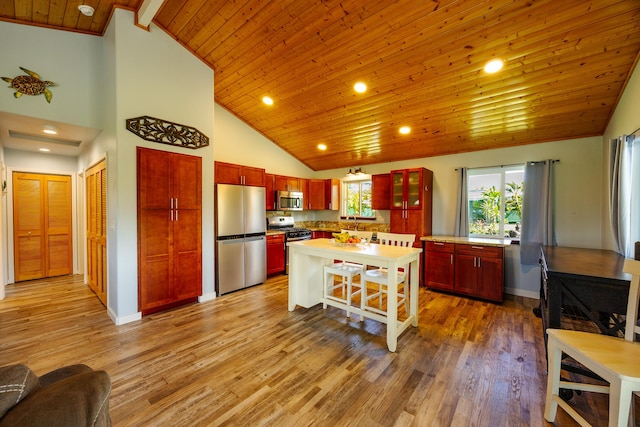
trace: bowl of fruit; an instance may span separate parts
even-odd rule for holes
[[[333,237],[334,237],[333,242],[336,246],[355,246],[361,242],[361,238],[355,235],[351,235],[347,232],[340,233],[332,233]]]

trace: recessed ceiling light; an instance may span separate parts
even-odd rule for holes
[[[411,128],[408,126],[401,126],[399,130],[400,133],[405,135],[410,133],[411,132]]]
[[[272,98],[268,96],[264,96],[262,99],[263,103],[267,105],[273,105],[274,102]]]
[[[323,151],[327,149],[327,146],[325,144],[321,143],[317,145],[317,147],[318,149]]]
[[[498,59],[494,59],[486,63],[484,68],[485,72],[490,73],[494,73],[502,69],[502,68],[504,64],[502,60]]]
[[[49,134],[52,135],[56,135],[57,133],[57,129],[55,126],[46,124],[48,125],[46,125],[43,126],[43,133]]]
[[[88,5],[80,4],[82,5],[78,5],[78,8],[83,15],[91,17],[94,13],[94,8]]]
[[[44,152],[50,152],[50,149],[44,148],[40,148],[39,151]]]
[[[365,83],[361,82],[357,82],[354,86],[354,90],[359,93],[363,93],[366,92],[367,88],[367,86]]]

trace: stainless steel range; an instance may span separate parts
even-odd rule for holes
[[[288,274],[289,254],[289,250],[286,244],[288,242],[304,240],[310,240],[312,236],[312,231],[308,229],[299,227],[295,227],[294,218],[289,216],[277,216],[273,217],[267,218],[267,230],[277,230],[285,232],[285,248],[286,270]]]

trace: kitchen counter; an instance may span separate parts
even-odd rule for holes
[[[474,237],[441,236],[425,236],[420,239],[423,241],[428,241],[449,243],[468,244],[472,245],[474,244],[478,245],[489,246],[505,247],[511,245],[511,239],[478,238]]]

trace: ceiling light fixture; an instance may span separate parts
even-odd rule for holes
[[[273,105],[274,102],[272,98],[268,96],[264,96],[262,99],[263,103],[267,105]]]
[[[57,133],[57,129],[55,126],[46,124],[46,125],[43,126],[43,128],[42,132],[51,135],[56,135]]]
[[[487,62],[484,68],[485,72],[490,73],[494,73],[502,69],[504,64],[502,60],[500,59],[494,59],[488,62]]]
[[[357,175],[364,174],[364,173],[360,167],[358,167],[353,170],[350,168],[347,173],[347,175]]]
[[[367,88],[367,86],[365,83],[361,82],[357,82],[354,86],[354,90],[359,93],[363,93],[366,92]]]
[[[321,143],[317,145],[317,148],[322,151],[326,150],[327,148],[326,144]]]
[[[78,5],[78,8],[80,12],[84,15],[89,17],[93,16],[94,12],[95,12],[94,8],[88,5],[80,4],[82,5]]]
[[[400,126],[399,132],[404,135],[409,134],[411,132],[411,128],[408,126],[402,126],[401,128]]]
[[[46,148],[40,148],[39,151],[44,152],[50,152],[50,149]]]

